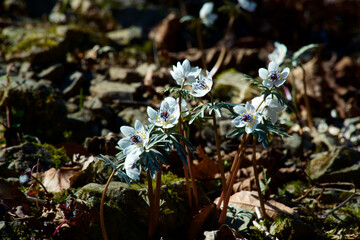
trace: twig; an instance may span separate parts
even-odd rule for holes
[[[269,218],[265,210],[265,208],[263,196],[262,194],[260,185],[258,175],[256,160],[256,139],[257,138],[253,137],[253,150],[252,163],[254,171],[256,187],[257,187],[257,190],[260,203],[260,207],[262,215],[265,219],[267,219]]]
[[[324,215],[318,217],[321,218],[325,218],[329,215],[336,211],[337,210],[342,207],[355,196],[360,196],[360,193],[357,192],[355,192],[351,195],[345,200],[336,207],[333,209],[324,214]],[[354,190],[356,191],[356,189]]]
[[[108,238],[106,232],[104,217],[104,205],[106,194],[106,192],[110,183],[110,182],[112,179],[117,170],[119,169],[121,165],[120,164],[117,168],[113,169],[113,170],[105,186],[102,196],[100,206],[100,221],[102,233],[104,240],[108,240]]]

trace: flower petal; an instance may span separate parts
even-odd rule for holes
[[[236,118],[232,120],[232,124],[236,127],[244,127],[246,123],[243,121],[242,122],[242,118],[240,116],[236,117]]]
[[[124,149],[130,146],[131,144],[130,140],[128,139],[130,138],[123,138],[118,141],[118,145],[123,149]]]
[[[120,129],[121,133],[126,136],[128,136],[132,135],[135,131],[135,129],[129,126],[122,126]]]
[[[271,81],[264,80],[262,83],[265,87],[272,88],[273,86],[273,82]]]
[[[283,71],[282,70],[281,77],[282,79],[286,79],[288,77],[290,70],[287,66]]]
[[[261,79],[266,80],[267,78],[268,73],[269,73],[267,69],[263,68],[260,68],[258,71],[259,75]]]
[[[140,169],[137,165],[138,160],[140,159],[139,155],[135,154],[130,154],[126,157],[125,162],[125,171],[128,176],[132,179],[138,181],[136,180],[140,180]]]
[[[151,120],[155,120],[157,115],[157,111],[150,107],[147,107],[147,111],[148,115]]]
[[[275,86],[278,87],[284,84],[286,80],[285,79],[281,79],[283,80],[280,80],[276,82],[275,81]]]
[[[245,110],[245,108],[244,107],[240,105],[237,105],[233,107],[233,109],[237,114],[241,115]]]
[[[275,61],[271,61],[268,66],[268,71],[270,72],[274,71],[277,72],[279,71],[279,67],[277,63]]]

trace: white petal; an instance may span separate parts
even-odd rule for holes
[[[251,105],[248,101],[245,106],[245,109],[251,111],[255,112],[255,108],[252,104]]]
[[[176,100],[172,97],[166,97],[163,101],[167,102],[170,107],[173,108],[178,104]]]
[[[253,132],[253,131],[256,127],[258,125],[254,124],[252,125],[246,125],[245,127],[245,131],[246,133],[250,133]]]
[[[128,136],[132,135],[135,131],[135,129],[129,126],[122,126],[120,129],[121,133],[126,136]]]
[[[232,120],[232,124],[236,127],[244,127],[246,123],[243,121],[242,122],[242,118],[240,116],[236,117],[236,118]]]
[[[132,179],[135,180],[139,180],[140,178],[140,169],[137,165],[138,160],[140,159],[138,155],[134,154],[131,154],[127,156],[125,160],[125,171],[128,176]]]
[[[263,68],[260,68],[258,71],[259,75],[261,79],[266,80],[267,78],[268,73],[269,73],[267,69]]]
[[[290,70],[287,66],[283,71],[282,70],[281,77],[282,79],[286,79],[289,74]]]
[[[275,86],[278,87],[284,84],[286,80],[284,79],[282,80],[278,80],[280,81],[275,82]]]
[[[277,113],[272,111],[268,111],[267,114],[267,115],[270,119],[271,123],[274,124],[276,123],[278,119],[278,115],[280,114]]]
[[[272,88],[273,86],[273,82],[271,81],[264,80],[262,83],[265,87]]]
[[[236,113],[240,115],[245,111],[246,111],[244,107],[240,105],[237,105],[233,107],[233,109]]]
[[[144,128],[142,124],[139,120],[136,120],[134,125],[135,129],[135,130],[139,131],[140,129],[140,131],[144,129]]]
[[[156,111],[152,108],[148,106],[147,108],[147,112],[150,119],[155,120],[157,115],[157,111]]]
[[[130,146],[131,144],[130,140],[128,139],[130,138],[123,138],[118,141],[118,145],[123,149],[124,149]]]
[[[279,68],[278,64],[274,61],[271,61],[268,66],[268,71],[270,72],[274,71],[278,72]]]
[[[190,64],[189,60],[187,59],[185,59],[182,64],[182,68],[184,72],[185,73],[189,72],[191,67]]]

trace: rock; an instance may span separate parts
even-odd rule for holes
[[[110,66],[109,72],[110,80],[114,81],[118,81],[124,83],[128,83],[141,82],[143,79],[137,72],[131,69],[123,68],[119,66],[112,66],[111,68]]]
[[[92,82],[90,88],[90,92],[91,96],[96,97],[97,97],[106,103],[106,102],[110,102],[115,99],[124,100],[133,100],[134,98],[134,94],[139,86],[141,86],[141,83],[128,84],[108,81],[103,81],[99,82]]]
[[[214,97],[224,100],[229,100],[233,103],[239,103],[243,102],[252,98],[256,93],[251,87],[250,81],[246,77],[246,76],[238,72],[232,71],[228,71],[219,75],[215,83],[214,90]]]
[[[28,61],[34,64],[48,64],[54,62],[65,62],[66,58],[66,53],[76,48],[83,49],[88,49],[97,44],[102,45],[117,46],[117,44],[105,37],[88,29],[82,29],[74,25],[58,25],[60,26],[46,28],[42,26],[40,27],[35,27],[30,30],[24,27],[15,27],[13,26],[5,27],[2,32],[2,38],[10,44],[4,46],[3,51],[4,57],[6,61],[11,62],[18,60],[23,61]]]
[[[112,110],[97,97],[93,98],[91,98],[85,101],[83,106],[88,109],[91,110],[94,115],[102,119],[103,118],[108,119],[112,117]]]
[[[309,175],[311,179],[321,182],[353,182],[356,186],[360,186],[360,181],[359,177],[360,171],[360,152],[353,150],[349,148],[341,147],[336,147],[335,149],[325,152],[311,160],[309,170]]]
[[[10,81],[10,87],[8,101],[11,107],[14,111],[11,116],[12,124],[19,124],[23,133],[38,137],[41,140],[48,142],[57,142],[63,137],[63,133],[66,127],[66,108],[63,100],[59,96],[49,81],[43,81],[36,82],[32,80],[12,77]],[[0,77],[0,93],[4,90],[5,82],[5,77]]]
[[[132,40],[136,39],[140,39],[142,36],[142,30],[141,28],[136,26],[134,26],[124,29],[111,31],[106,34],[108,38],[122,45],[124,45],[129,44]]]
[[[72,132],[70,137],[72,141],[79,142],[83,142],[86,137],[95,136],[99,135],[101,130],[97,124],[95,124],[91,110],[84,108],[82,108],[82,109],[74,113],[68,114],[67,130]]]
[[[132,107],[128,107],[124,109],[118,114],[118,118],[119,117],[125,121],[128,125],[133,126],[134,126],[135,121],[138,120],[144,124],[147,124],[148,122],[148,116],[146,113],[146,108],[144,107],[136,108]]]
[[[102,154],[104,155],[108,155],[115,156],[119,151],[120,150],[116,149],[117,144],[120,139],[120,137],[119,136],[115,134],[110,132],[105,137],[99,136],[95,136],[91,138],[86,139],[85,142],[85,146],[87,150],[88,153],[96,155]]]
[[[54,64],[47,68],[41,71],[38,75],[39,78],[44,79],[50,80],[54,83],[56,84],[60,83],[63,79],[64,75],[64,66],[60,63],[56,63],[58,64]]]
[[[85,81],[84,76],[82,72],[76,71],[67,76],[64,81],[61,82],[60,87],[61,92],[62,90],[63,96],[66,100],[67,99],[74,96],[79,94],[80,92],[80,90],[83,85]]]
[[[112,181],[106,193],[107,201],[105,204],[105,218],[107,222],[107,229],[108,235],[115,239],[146,239],[148,219],[149,217],[149,208],[146,202],[146,188],[141,188],[136,190],[129,188],[126,183]],[[159,229],[166,229],[166,232],[170,239],[186,239],[186,231],[183,231],[187,225],[190,212],[187,200],[186,186],[183,181],[166,185],[161,187],[161,198],[162,202],[159,220]],[[81,188],[75,195],[79,198],[93,203],[94,207],[99,208],[100,199],[104,188],[103,184],[90,183]],[[209,200],[203,192],[199,190],[199,197],[200,205],[204,205],[205,203],[209,203]]]
[[[57,149],[52,146],[48,144],[43,144],[45,145],[30,143],[29,142],[18,146],[11,147],[1,150],[0,155],[0,175],[3,177],[17,177],[28,168],[31,168],[36,165],[39,160],[40,168],[38,168],[42,170],[46,170],[52,167],[58,167],[63,164],[69,160],[66,155],[65,150]]]
[[[312,239],[319,239],[316,237],[320,237],[315,231],[315,229],[313,225],[307,224],[297,218],[292,218],[288,216],[279,215],[275,220],[270,227],[270,234],[280,239],[291,239],[295,240]],[[321,239],[323,238],[318,238]]]

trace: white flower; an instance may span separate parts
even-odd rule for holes
[[[246,133],[251,133],[256,127],[260,122],[260,118],[258,113],[255,111],[255,107],[251,104],[248,101],[245,106],[245,107],[238,105],[234,107],[234,110],[239,116],[232,120],[233,125],[237,127],[244,127],[245,125],[245,129]]]
[[[131,179],[136,180],[140,180],[141,165],[138,162],[140,158],[139,154],[132,152],[126,156],[125,163],[125,171],[126,173]]]
[[[271,95],[268,95],[265,100],[264,102],[263,100],[263,96],[260,96],[255,98],[251,100],[251,104],[263,115],[266,116],[270,119],[271,123],[274,124],[278,121],[279,115],[279,113],[283,110],[283,106],[280,104],[277,98]]]
[[[270,54],[269,55],[268,57],[270,61],[274,61],[279,65],[281,65],[283,62],[285,58],[287,52],[287,48],[286,45],[282,44],[278,42],[275,42],[275,47],[274,51]]]
[[[174,79],[177,83],[177,84],[181,86],[185,80],[185,85],[191,85],[194,81],[195,83],[196,78],[199,74],[201,71],[201,69],[197,67],[191,68],[189,60],[185,59],[182,64],[179,62],[177,62],[177,66],[174,66],[173,64],[173,69],[170,73]]]
[[[254,12],[257,6],[257,3],[252,1],[246,0],[238,0],[238,1],[243,9],[244,9],[250,12]]]
[[[208,71],[206,71],[207,77],[206,77],[201,74],[199,76],[197,80],[192,85],[192,87],[194,91],[194,94],[193,92],[189,93],[195,97],[202,97],[208,93],[211,90],[213,83],[212,77]]]
[[[281,72],[280,73],[280,69],[278,65],[275,61],[271,61],[268,66],[268,70],[264,68],[260,68],[258,72],[261,79],[263,79],[263,80],[262,84],[267,87],[271,89],[274,85],[277,87],[281,86],[286,80],[287,76],[289,75],[289,71],[290,71],[288,67],[286,68]]]
[[[149,116],[149,122],[165,129],[174,127],[178,122],[178,121],[180,114],[178,103],[175,99],[171,97],[167,97],[166,99],[162,101],[159,111],[157,111],[150,107],[147,108],[147,112]]]
[[[125,138],[123,138],[118,141],[118,145],[123,149],[123,153],[126,155],[133,153],[139,155],[142,153],[149,140],[149,134],[145,129],[141,122],[137,120],[136,119],[134,128],[127,126],[123,126],[120,128],[121,132],[125,135]]]
[[[208,27],[212,25],[217,18],[217,14],[214,14],[212,13],[214,6],[213,2],[206,2],[202,7],[200,10],[199,15],[202,22],[202,23]]]

